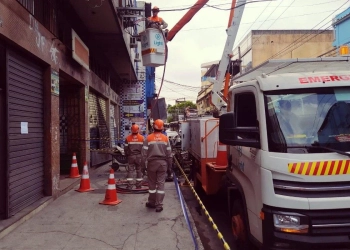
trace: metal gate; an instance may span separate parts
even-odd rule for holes
[[[80,109],[79,102],[80,94],[79,87],[74,85],[60,85],[59,109],[60,119],[60,174],[64,175],[69,173],[71,165],[72,157],[73,153],[77,154],[78,160],[80,156],[80,137],[79,139],[80,131]]]
[[[32,62],[18,55],[11,51],[7,52],[7,61],[8,119],[8,181],[9,185],[8,194],[8,203],[9,216],[14,214],[43,197],[44,177],[44,147],[43,100],[43,69]]]
[[[116,120],[115,113],[115,107],[112,103],[110,106],[110,131],[111,143],[111,147],[115,147],[116,146],[117,134]]]
[[[91,165],[94,166],[111,160],[110,154],[104,154],[102,150],[110,147],[110,132],[108,129],[107,122],[111,122],[108,117],[107,119],[106,100],[92,92],[89,92],[89,117],[90,135]]]
[[[102,98],[91,92],[89,94],[89,111],[90,123],[89,121],[90,127],[90,145],[91,149],[102,149],[110,147],[109,134],[107,126],[106,107],[106,100]]]

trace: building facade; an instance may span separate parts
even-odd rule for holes
[[[323,54],[333,49],[332,43],[334,39],[332,30],[252,30],[233,50],[233,54],[232,61],[240,62],[240,72],[243,73],[253,68],[270,59],[308,58],[321,56]],[[215,109],[210,103],[210,94],[212,87],[212,85],[202,81],[203,86],[205,85],[198,95],[197,100],[197,107],[200,114],[211,112]],[[218,66],[218,60],[213,62],[205,63],[201,65],[202,69],[206,69],[205,77],[216,78],[216,73]]]
[[[334,35],[334,39],[333,46],[334,46],[337,53],[335,54],[340,55],[349,55],[350,53],[350,48],[349,50],[350,44],[350,32],[349,34],[350,26],[350,8],[348,8],[348,9],[340,13],[333,19]],[[341,51],[340,48],[342,45],[345,51]]]
[[[100,164],[112,158],[107,154],[100,154],[104,149],[112,147],[121,137],[121,95],[124,85],[133,82],[138,82],[141,70],[139,59],[140,44],[133,39],[134,26],[130,26],[119,9],[126,6],[126,1],[112,0],[0,0],[0,156],[0,219],[7,219],[46,196],[57,197],[60,193],[60,179],[69,173],[73,152],[77,155],[79,170],[87,160],[89,166]],[[136,1],[127,1],[132,2],[136,7]]]

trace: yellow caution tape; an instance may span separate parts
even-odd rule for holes
[[[181,167],[177,159],[174,157],[176,163],[186,180],[186,181],[189,185],[191,189],[205,213],[205,214],[208,218],[209,222],[211,223],[213,228],[216,232],[219,239],[220,239],[224,246],[225,250],[230,250],[230,248],[226,241],[224,239],[221,233],[211,217],[208,212],[204,205],[200,199],[186,175],[182,168]]]

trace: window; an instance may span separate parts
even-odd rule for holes
[[[256,104],[255,97],[253,93],[244,93],[240,94],[236,94],[235,97],[235,104],[236,124],[237,128],[243,128],[242,132],[237,132],[238,139],[257,139],[258,141],[258,133],[248,133],[244,131],[244,128],[255,128],[258,126],[257,117]]]
[[[237,127],[256,127],[257,125],[257,118],[255,97],[253,93],[244,93],[242,94],[236,94],[235,99],[235,111],[237,119]]]

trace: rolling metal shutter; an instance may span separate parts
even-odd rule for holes
[[[8,161],[9,183],[9,216],[14,214],[38,200],[44,196],[43,190],[44,184],[44,148],[43,143],[44,139],[43,118],[43,69],[32,62],[8,50],[7,69],[8,73],[7,79],[8,93],[8,153],[9,157]],[[28,123],[28,133],[26,133],[25,128],[21,129],[22,122]]]

